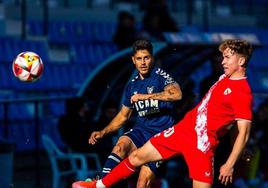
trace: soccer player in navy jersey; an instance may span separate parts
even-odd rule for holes
[[[106,188],[112,185],[121,179],[125,178],[133,174],[138,167],[151,161],[156,161],[166,159],[176,155],[182,155],[185,159],[189,170],[189,174],[193,181],[192,188],[212,188],[214,176],[214,154],[220,138],[229,130],[231,125],[237,126],[238,133],[236,137],[230,154],[226,161],[220,168],[219,181],[225,185],[232,183],[233,179],[234,165],[239,158],[248,140],[250,133],[252,117],[252,104],[253,96],[246,75],[247,66],[252,53],[252,47],[247,41],[236,39],[232,39],[222,42],[219,48],[223,56],[222,64],[224,73],[214,85],[209,90],[200,103],[186,114],[182,120],[175,125],[154,136],[143,146],[134,151],[108,174],[100,180],[91,182],[81,182],[73,184],[73,188]]]
[[[133,51],[132,60],[137,70],[137,74],[128,83],[125,88],[122,103],[122,108],[114,118],[103,130],[94,132],[91,135],[89,139],[89,143],[94,145],[97,141],[97,140],[110,133],[116,131],[124,125],[128,120],[133,112],[136,111],[137,115],[134,126],[132,128],[119,138],[110,155],[103,166],[102,176],[107,174],[126,157],[133,151],[140,147],[156,134],[170,127],[174,124],[174,120],[172,114],[174,102],[181,99],[182,93],[178,83],[169,74],[159,67],[154,65],[153,50],[152,44],[146,40],[138,40],[132,45]],[[142,188],[146,188],[150,187],[159,166],[155,161],[142,166],[140,172],[137,184],[137,187]],[[79,187],[79,183],[76,183],[75,187]]]

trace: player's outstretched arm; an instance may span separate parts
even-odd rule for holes
[[[231,184],[233,180],[233,176],[234,166],[236,162],[240,156],[248,140],[250,133],[251,126],[251,122],[246,120],[238,120],[237,122],[238,130],[238,134],[234,143],[233,148],[225,164],[221,166],[220,171],[219,179],[223,185],[224,184],[226,185],[230,182]]]
[[[131,115],[132,111],[133,110],[123,105],[121,109],[118,113],[113,119],[104,129],[100,131],[96,131],[92,132],[91,136],[90,137],[88,143],[94,145],[97,141],[99,139],[100,139],[107,134],[108,134],[117,130],[122,127],[124,123],[128,120]]]
[[[180,100],[182,97],[182,92],[180,88],[179,84],[175,83],[174,83],[167,85],[164,89],[164,91],[158,93],[146,94],[136,94],[131,97],[131,103],[136,102],[140,100],[153,99],[165,101],[173,101]]]

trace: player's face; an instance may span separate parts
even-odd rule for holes
[[[236,53],[232,50],[228,48],[226,48],[223,52],[223,59],[222,64],[225,75],[229,77],[230,78],[239,78],[245,76],[244,73],[244,68],[242,67],[245,61],[245,59],[238,54]]]
[[[148,74],[153,64],[153,58],[151,54],[146,50],[139,50],[132,56],[132,60],[135,66],[139,73],[142,78]]]

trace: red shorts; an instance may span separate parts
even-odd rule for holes
[[[163,159],[167,159],[173,156],[178,155],[182,155],[184,158],[188,166],[190,177],[195,180],[207,183],[212,184],[214,175],[213,170],[214,156],[214,152],[211,150],[205,153],[197,149],[196,138],[196,134],[194,128],[189,130],[189,123],[193,124],[191,121],[187,121],[187,119],[185,119],[178,124],[158,134],[150,139],[151,144],[156,148],[163,158]]]

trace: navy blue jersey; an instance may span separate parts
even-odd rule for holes
[[[174,124],[174,118],[173,120],[172,110],[174,106],[174,102],[170,102],[157,100],[153,99],[149,99],[136,102],[133,105],[131,102],[131,96],[138,93],[141,94],[145,94],[158,93],[164,91],[164,88],[169,84],[176,83],[174,79],[167,73],[162,69],[158,67],[154,67],[151,71],[149,76],[141,80],[138,73],[134,76],[132,80],[130,80],[125,89],[122,102],[123,105],[132,109],[137,112],[137,115],[134,127],[132,128],[142,128],[143,130],[152,134],[155,134],[164,130]]]

